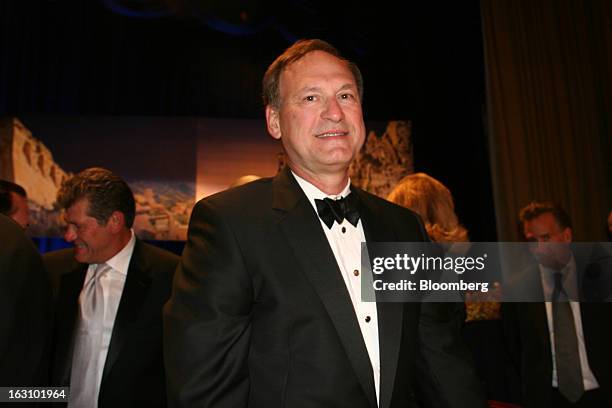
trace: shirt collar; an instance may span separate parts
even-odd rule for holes
[[[323,199],[328,197],[334,199],[344,198],[350,194],[350,178],[349,178],[345,187],[340,194],[334,195],[329,195],[322,191],[311,183],[300,177],[292,171],[291,172],[293,175],[308,199],[316,210],[316,206],[315,199]]]
[[[576,268],[575,260],[573,254],[570,253],[570,258],[566,265],[560,270],[556,270],[552,268],[547,267],[541,264],[539,264],[542,271],[553,276],[554,273],[560,272],[564,280],[574,272]]]
[[[133,229],[130,229],[131,237],[127,244],[114,256],[105,262],[108,265],[116,271],[126,276],[128,271],[130,261],[132,256],[135,245],[135,235]]]
[[[562,277],[562,284],[567,294],[570,299],[577,299],[577,289],[576,262],[572,253],[569,261],[561,271],[543,266],[545,265],[539,264],[540,273],[544,288],[546,299],[549,299],[552,294],[554,287],[554,273],[561,273]]]

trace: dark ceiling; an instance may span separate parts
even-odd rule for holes
[[[263,118],[260,96],[260,80],[268,64],[296,38],[317,37],[329,41],[360,66],[365,80],[365,120],[409,119],[413,121],[416,166],[449,185],[455,196],[459,213],[475,238],[495,240],[495,231],[486,139],[483,124],[485,101],[483,49],[478,1],[440,3],[426,2],[266,1],[148,1],[144,0],[42,1],[35,8],[29,2],[10,0],[0,2],[0,115],[140,115]]]

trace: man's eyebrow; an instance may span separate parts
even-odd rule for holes
[[[320,87],[312,86],[307,86],[302,88],[297,92],[301,93],[306,92],[317,92],[321,91],[321,89]]]
[[[323,89],[322,88],[317,86],[306,86],[302,88],[297,91],[301,93],[306,92],[319,92]],[[338,91],[347,90],[355,90],[357,89],[355,84],[351,83],[346,83],[341,86],[338,90]]]
[[[355,84],[351,83],[347,83],[345,84],[339,88],[340,92],[342,90],[356,90],[357,88]]]

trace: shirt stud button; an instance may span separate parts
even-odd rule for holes
[[[342,233],[344,233],[346,232],[346,227],[342,227],[342,231],[341,229]]]
[[[371,321],[371,317],[370,316],[366,316],[365,318],[365,322],[368,323]]]
[[[354,276],[359,276],[359,270],[354,270],[353,272]]]

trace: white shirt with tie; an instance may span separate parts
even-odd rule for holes
[[[380,384],[380,362],[377,307],[375,302],[362,302],[361,289],[361,243],[366,241],[361,218],[356,227],[345,219],[340,225],[335,220],[330,230],[323,221],[319,219],[342,275],[352,302],[373,370],[377,404],[379,400]],[[292,173],[316,212],[317,208],[315,199],[322,199],[326,198],[337,199],[345,197],[350,193],[350,179],[341,193],[335,196],[328,195],[309,182],[301,178],[292,172]]]
[[[104,303],[103,320],[102,325],[91,326],[81,324],[81,321],[77,322],[77,330],[75,334],[75,343],[80,342],[94,345],[92,349],[87,351],[87,355],[73,355],[73,371],[80,358],[97,358],[96,384],[87,384],[82,388],[71,387],[68,408],[98,408],[98,399],[102,375],[111,339],[115,318],[117,313],[135,244],[135,237],[132,229],[130,241],[114,256],[105,262],[111,268],[100,277],[97,284],[102,286]],[[89,282],[99,264],[89,264],[84,282]],[[100,341],[87,341],[99,339],[90,339],[93,337],[99,337]],[[79,307],[81,307],[82,296],[79,296]]]
[[[569,301],[572,312],[577,339],[578,349],[584,387],[585,391],[591,390],[600,387],[589,366],[587,356],[581,317],[580,307],[580,303],[575,301]],[[577,287],[576,264],[573,255],[567,265],[561,270],[563,287],[569,298],[577,299]],[[555,353],[554,331],[552,303],[548,300],[545,304],[551,349],[552,359],[552,387],[558,387]],[[560,273],[557,271],[539,264],[540,274],[544,295],[544,299],[552,299],[554,287],[554,273]]]

